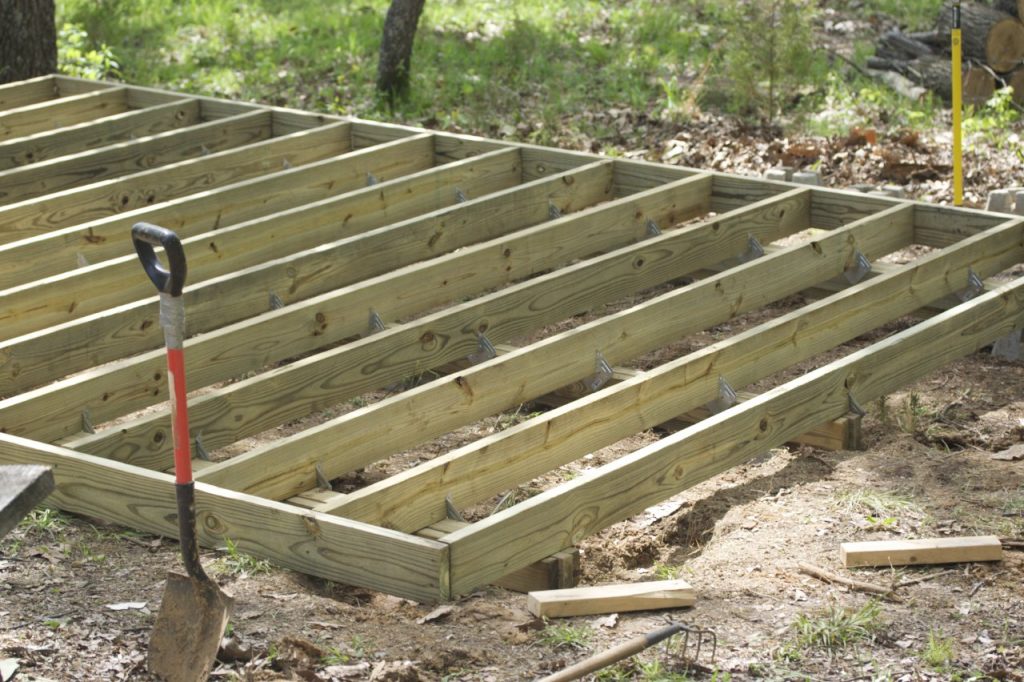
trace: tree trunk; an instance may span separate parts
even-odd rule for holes
[[[994,8],[998,10],[1019,18],[1024,18],[1024,0],[995,0],[991,3]]]
[[[15,81],[56,72],[57,55],[54,0],[0,0],[0,83]]]
[[[962,2],[961,18],[963,54],[986,64],[998,72],[1010,71],[1024,60],[1024,23],[1009,14],[976,2]],[[950,35],[952,20],[952,6],[948,2],[940,12],[937,30],[946,35]]]
[[[964,71],[962,92],[964,105],[972,105],[976,108],[982,107],[994,94],[996,87],[996,78],[993,72],[985,66],[970,66]]]
[[[417,25],[426,0],[392,0],[385,21],[380,51],[377,80],[377,89],[388,97],[389,101],[393,106],[396,97],[402,98],[408,93],[412,51]]]

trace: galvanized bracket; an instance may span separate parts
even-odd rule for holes
[[[201,439],[201,434],[197,434],[194,439],[194,450],[197,458],[204,461],[210,461],[210,455],[206,450]]]
[[[853,263],[849,267],[844,270],[844,276],[851,285],[856,284],[862,280],[870,271],[872,266],[871,263],[863,253],[859,250],[855,250]]]
[[[77,256],[77,261],[78,267],[86,267],[90,264],[83,253],[79,252],[75,255]]]
[[[456,187],[454,190],[455,199],[456,203],[464,203],[468,200],[466,195],[461,188]]]
[[[763,247],[754,235],[750,234],[748,237],[746,250],[737,256],[740,263],[746,263],[761,257],[765,255],[765,251]]]
[[[498,355],[494,346],[484,334],[480,333],[477,336],[477,351],[466,357],[471,364],[478,364],[494,358]]]
[[[656,237],[662,234],[662,232],[654,220],[650,218],[648,218],[645,223],[646,231],[646,235],[649,237]]]
[[[290,163],[286,157],[282,161],[282,166],[284,170],[288,170],[292,168],[293,167],[291,163]]]
[[[371,309],[369,316],[369,328],[371,334],[380,332],[386,330],[386,326],[380,315],[375,310]]]
[[[490,514],[492,516],[508,508],[512,507],[515,503],[515,495],[513,490],[501,497]]]
[[[211,151],[204,145],[206,144],[201,144],[200,151],[201,155],[203,156],[207,156],[211,154]]]
[[[83,432],[90,434],[94,434],[96,431],[91,419],[90,409],[86,408],[82,410],[81,416],[82,428]]]
[[[366,186],[372,186],[378,184],[379,181],[373,173],[367,172],[366,175]]]
[[[1018,328],[1013,330],[1007,335],[998,339],[993,343],[991,354],[996,357],[1010,361],[1018,361],[1021,357],[1021,348],[1022,330]]]
[[[591,392],[597,391],[605,385],[613,377],[613,370],[601,352],[597,350],[595,361],[595,373],[583,380],[584,386]]]
[[[271,310],[277,310],[283,308],[285,305],[281,298],[274,292],[269,292],[269,304]]]
[[[327,490],[331,490],[332,488],[330,481],[326,476],[323,470],[320,462],[315,462],[315,475],[318,489],[319,488]]]
[[[450,492],[445,498],[446,515],[448,519],[463,522],[465,521],[465,519],[455,505]]]
[[[958,298],[963,302],[969,301],[979,295],[984,289],[984,283],[974,270],[969,267],[968,272],[966,288],[957,293]]]
[[[853,396],[852,392],[848,392],[848,408],[849,412],[859,417],[864,417],[867,413],[859,404]]]
[[[738,395],[725,378],[724,376],[720,376],[718,380],[719,393],[718,398],[708,403],[706,407],[713,414],[717,414],[730,408],[738,402]]]
[[[549,218],[553,220],[559,218],[563,215],[560,210],[553,202],[549,202],[548,207],[548,214]]]

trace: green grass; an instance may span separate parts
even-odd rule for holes
[[[922,660],[932,668],[941,671],[947,667],[954,659],[954,643],[952,639],[944,637],[938,632],[932,630],[929,634],[928,642],[921,656]]]
[[[937,17],[943,6],[943,0],[866,0],[865,7],[868,11],[877,12],[893,17],[898,17],[902,26],[908,31],[918,31],[929,30],[933,28]]]
[[[570,623],[551,623],[538,633],[537,640],[541,644],[557,648],[571,648],[582,649],[587,648],[595,633],[588,625],[574,625]]]
[[[239,577],[247,577],[255,575],[270,573],[273,569],[269,561],[251,556],[240,551],[235,543],[229,538],[225,538],[225,555],[216,560],[213,567],[216,572]]]
[[[813,615],[799,614],[793,626],[797,634],[797,644],[806,647],[815,647],[830,650],[840,649],[857,642],[869,639],[881,626],[881,605],[875,601],[870,601],[858,610],[831,606],[823,612]]]

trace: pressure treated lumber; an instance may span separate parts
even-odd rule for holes
[[[48,100],[0,112],[0,139],[10,139],[74,124],[127,111],[126,87],[113,87],[95,90],[91,92]]]
[[[651,370],[642,375],[473,443],[348,495],[342,502],[323,506],[321,510],[409,531],[445,517],[445,500],[449,495],[458,508],[471,505],[627,436],[653,426],[718,397],[717,376],[724,376],[737,389],[854,337],[876,325],[906,313],[966,281],[968,266],[985,275],[1000,271],[1023,256],[1024,221],[1011,221],[991,235],[977,236],[960,247],[930,255],[912,267],[865,282],[720,343]],[[731,295],[743,296],[742,288]]]
[[[779,444],[822,421],[840,416],[848,410],[850,395],[863,405],[1007,334],[1024,318],[1024,279],[1018,279],[1002,287],[767,392],[757,398],[599,468],[582,478],[563,484],[444,538],[450,544],[453,595],[489,581],[495,573],[507,573],[512,564],[525,563],[580,541],[584,537]]]
[[[707,202],[708,180],[698,176],[650,192],[608,203],[465,249],[339,290],[303,303],[315,325],[334,324],[335,315],[356,323],[355,332],[368,330],[368,311],[375,310],[386,320],[398,318],[513,280],[536,274],[573,258],[632,241],[645,233],[647,215],[672,225],[678,216],[689,217],[702,211]],[[498,331],[493,315],[484,321],[457,308],[436,313],[449,321],[460,311],[462,316],[442,326],[429,326],[432,317],[293,363],[287,367],[225,387],[190,404],[190,424],[213,449],[283,422],[395,380],[432,365],[422,364],[424,355],[440,358],[437,365],[474,352],[481,323],[490,335]],[[120,426],[116,431],[74,440],[74,447],[132,462],[141,456],[161,462],[165,454],[163,414],[156,413]],[[564,296],[527,314],[525,328],[530,330],[553,305],[566,305]],[[586,296],[608,295],[608,284]],[[502,304],[522,319],[521,309]],[[536,279],[526,286],[540,287]],[[116,442],[116,452],[106,448]],[[323,305],[330,300],[333,311]]]
[[[0,170],[22,166],[108,145],[126,140],[145,137],[173,129],[196,125],[200,119],[200,106],[197,99],[183,99],[153,106],[145,109],[135,110],[64,128],[0,142]]]
[[[38,504],[44,500],[54,489],[54,481],[52,471],[47,467],[39,465],[0,465],[0,541],[12,529]]]
[[[846,568],[870,566],[896,566],[991,561],[1002,561],[1002,546],[998,536],[981,536],[935,538],[908,540],[897,540],[852,542],[840,543],[840,558]]]
[[[536,591],[528,593],[527,608],[534,616],[541,618],[553,618],[639,611],[669,609],[693,606],[696,602],[696,594],[692,587],[683,579],[595,586],[589,586],[564,589]]]
[[[266,558],[279,565],[330,580],[382,590],[415,600],[429,602],[447,599],[447,550],[444,544],[245,495],[198,483],[195,488],[199,544],[208,547],[223,546],[225,538],[230,538],[241,551]],[[41,464],[53,467],[57,488],[49,500],[58,508],[168,537],[177,537],[177,515],[173,475],[152,472],[0,433],[0,464]]]
[[[540,474],[632,434],[656,426],[717,397],[719,375],[738,388],[773,371],[772,346],[764,342],[765,361],[731,360],[727,350],[733,341],[729,339],[709,348],[723,348],[725,357],[690,363],[684,358],[643,373],[629,380],[470,444],[357,491],[320,509],[352,518],[370,519],[400,530],[415,530],[443,517],[446,497],[461,508],[509,489]],[[598,320],[535,345],[535,355],[526,349],[499,358],[503,365],[518,361],[522,368],[511,366],[501,375],[518,379],[528,371],[531,382],[540,383],[550,375],[565,385],[563,365],[581,365],[571,358],[596,348],[613,364],[620,336],[653,336],[654,345],[711,326],[800,290],[809,281],[843,270],[855,247],[866,253],[886,253],[910,242],[912,207],[899,206],[841,229],[814,243],[789,248],[621,312],[608,321]],[[489,396],[501,390],[486,375],[497,373],[485,366],[461,374],[464,385],[476,395]],[[792,326],[803,329],[797,321],[782,327],[777,343],[785,350],[800,351]],[[443,400],[440,395],[415,412],[408,408],[405,413],[430,423],[441,418],[428,411]],[[749,339],[744,350],[761,349],[761,339]]]
[[[219,300],[229,300],[234,311],[248,299],[258,312],[267,309],[266,289],[281,291],[285,300],[302,298],[306,294],[386,272],[391,269],[549,219],[547,206],[552,202],[566,214],[608,198],[608,162],[599,162],[572,172],[512,188],[342,240],[332,248],[320,248],[259,266],[216,283],[218,294],[207,298],[215,306]],[[26,433],[47,440],[76,433],[82,426],[77,414],[88,409],[96,424],[163,400],[163,352],[155,351],[0,402],[0,421],[9,432]],[[270,314],[207,334],[189,342],[190,384],[192,389],[260,370],[268,364],[337,343],[353,333],[368,331],[369,320],[356,318],[350,328],[324,325],[311,335],[298,314]],[[499,161],[511,153],[511,170],[517,170],[516,150],[509,149],[449,164],[436,172],[425,172],[394,183],[395,211],[404,200],[419,196],[442,204],[453,199],[454,187],[487,190],[493,176],[472,177],[489,161]],[[285,277],[276,287],[274,277]]]
[[[660,313],[663,326],[631,325],[622,319],[624,312],[606,319],[616,324],[591,323],[590,335],[566,340],[564,334],[541,343],[539,354],[515,353],[472,368],[455,377],[438,380],[253,451],[202,473],[225,485],[249,485],[269,496],[286,495],[295,487],[300,490],[312,481],[317,462],[328,476],[339,475],[450,429],[531,399],[594,372],[594,350],[599,350],[613,363],[655,348],[687,331],[703,328],[670,301]],[[702,260],[717,260],[744,247],[748,228],[760,235],[785,234],[802,228],[806,215],[805,194],[800,190],[711,221],[588,261],[520,286],[523,297],[518,310],[542,310],[558,303],[560,316],[591,306],[595,293],[609,288],[609,282],[625,282],[647,272],[648,280],[632,284],[635,289],[648,287],[699,267]],[[495,315],[469,310],[464,322],[453,327],[473,331],[481,318],[488,321],[488,333],[500,341],[506,332],[495,326]],[[406,349],[425,333],[437,339],[436,321],[427,318],[398,349]],[[476,350],[469,336],[459,356]],[[528,289],[545,279],[546,293]],[[732,312],[723,308],[716,314],[726,320]],[[630,293],[619,284],[618,296]],[[644,269],[636,273],[636,264],[642,261]],[[512,331],[520,335],[527,330],[519,328]],[[424,362],[421,366],[440,365]]]
[[[329,157],[350,150],[346,124],[338,124],[269,140],[239,148],[226,150],[205,156],[49,195],[0,208],[0,242],[9,242],[34,237],[51,239],[59,235],[47,234],[54,228],[110,216],[175,198],[222,186]],[[86,226],[83,241],[107,239],[107,235],[96,235]],[[79,250],[87,254],[88,248]]]
[[[59,95],[57,84],[53,75],[46,75],[26,80],[0,85],[0,109],[13,109],[53,99]]]
[[[336,197],[188,238],[182,241],[188,262],[189,282],[196,283],[307,249],[320,248],[323,243],[380,226],[393,218],[417,214],[416,208],[407,205],[389,210],[377,198],[378,211],[366,211],[346,205],[346,196]],[[0,292],[0,321],[11,335],[23,334],[152,296],[152,285],[140,272],[137,255],[127,254],[117,258]],[[348,154],[350,173],[346,189],[365,188],[366,173],[391,167],[399,175],[430,167],[432,138],[425,136],[395,143],[388,149],[359,150]],[[227,314],[224,307],[235,303],[233,298],[223,298],[218,302],[216,316],[222,324],[239,318]],[[518,153],[510,148],[493,153],[515,161],[508,162],[518,179]],[[309,273],[300,274],[295,272],[282,295],[284,301],[296,299],[288,293]],[[262,311],[266,309],[267,287],[261,286]],[[201,323],[192,325],[196,329],[210,328]],[[449,196],[448,203],[456,202],[454,193]],[[368,213],[372,220],[359,220]],[[192,319],[196,319],[195,310],[190,310]]]
[[[101,181],[203,156],[210,153],[248,145],[269,138],[271,133],[271,113],[257,111],[234,117],[156,134],[147,138],[120,143],[26,166],[0,171],[0,199],[8,204]]]

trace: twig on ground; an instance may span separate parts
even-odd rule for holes
[[[902,581],[895,585],[894,589],[910,586],[924,582],[946,575],[957,572],[955,569],[947,569],[938,572],[907,580]]]
[[[1020,540],[1007,538],[1000,538],[1000,541],[1004,549],[1009,549],[1024,550],[1024,540]]]
[[[802,562],[798,564],[800,572],[827,582],[843,585],[855,590],[868,593],[877,594],[889,599],[896,600],[891,589],[876,584],[859,581],[844,577],[818,567]]]

